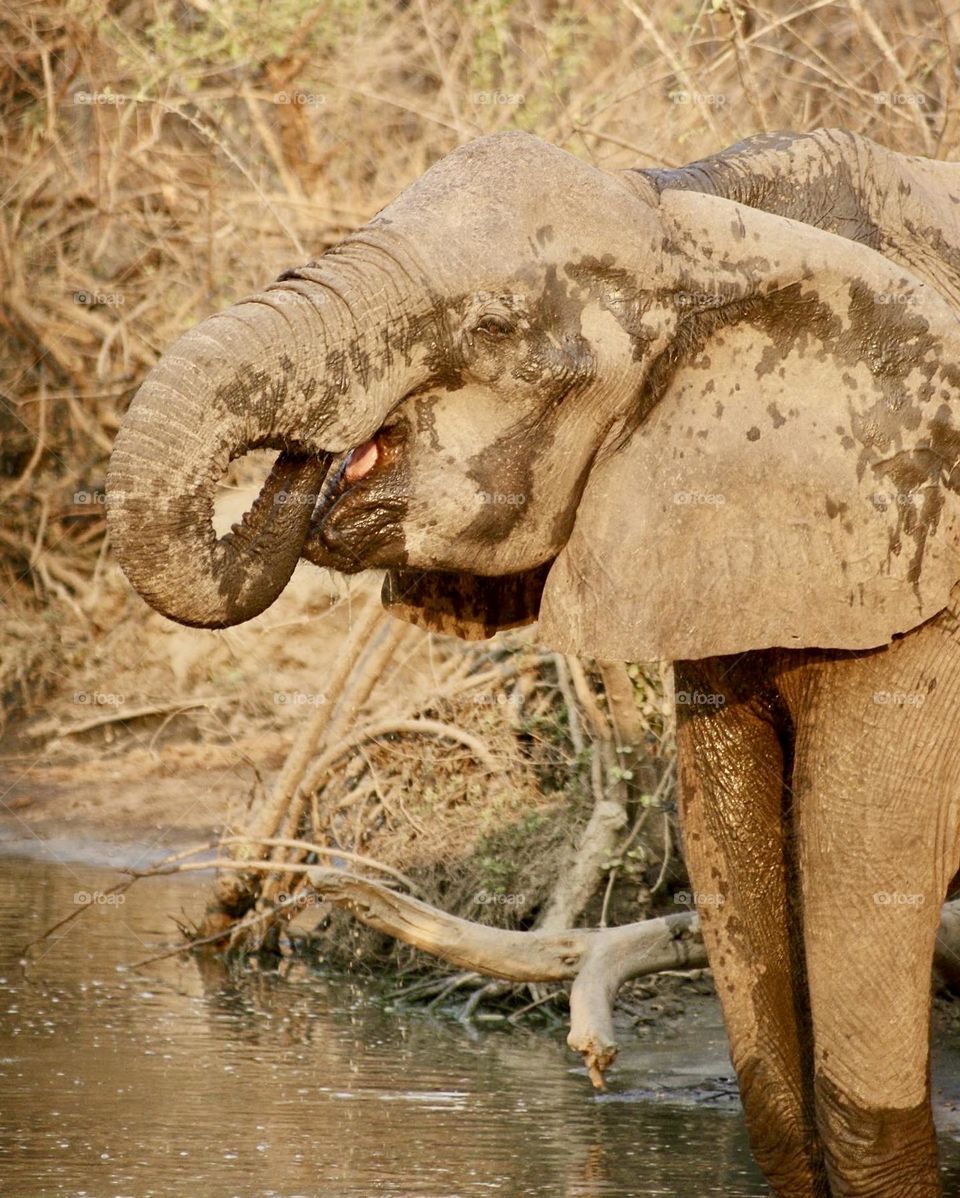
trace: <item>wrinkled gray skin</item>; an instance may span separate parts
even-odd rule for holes
[[[221,627],[258,614],[280,593],[300,556],[344,572],[385,567],[384,602],[399,616],[471,637],[539,618],[539,636],[553,647],[605,659],[672,658],[676,664],[684,842],[757,1158],[780,1198],[925,1198],[939,1193],[927,1074],[930,965],[940,903],[958,864],[960,637],[955,611],[960,570],[960,167],[900,156],[844,131],[756,137],[685,169],[604,173],[527,134],[500,134],[457,149],[342,245],[190,332],[170,349],[138,392],[118,437],[107,487],[114,550],[135,587],[160,611],[185,623]],[[258,445],[283,451],[245,525],[218,542],[211,523],[214,487],[230,459]]]

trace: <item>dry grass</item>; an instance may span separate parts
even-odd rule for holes
[[[182,330],[331,244],[366,219],[440,156],[471,137],[514,126],[531,130],[604,168],[686,163],[758,130],[841,125],[898,149],[948,158],[960,157],[960,106],[957,101],[960,16],[946,0],[681,1],[671,6],[640,0],[277,0],[23,0],[0,6],[0,157],[4,191],[0,214],[0,654],[0,687],[6,706],[32,711],[60,677],[75,688],[115,641],[117,621],[134,619],[124,586],[106,551],[101,489],[117,422],[147,368]],[[438,697],[432,717],[465,724],[518,763],[513,792],[473,795],[482,782],[429,737],[411,754],[389,736],[364,753],[369,802],[355,799],[359,755],[325,788],[314,834],[336,832],[354,845],[431,874],[436,900],[475,916],[468,897],[495,886],[529,895],[520,922],[543,904],[544,882],[532,865],[554,860],[563,832],[555,810],[584,811],[583,772],[570,768],[569,707],[540,659],[534,670],[540,725],[522,728],[500,707],[457,709]],[[550,789],[549,763],[573,780]],[[445,839],[454,823],[463,828],[454,853]],[[524,827],[523,848],[500,841]],[[159,682],[150,702],[169,699]]]
[[[101,495],[106,460],[120,414],[147,368],[177,334],[207,314],[322,249],[371,215],[439,156],[473,136],[515,125],[531,130],[605,167],[682,163],[761,129],[846,125],[909,152],[956,157],[960,132],[956,63],[959,17],[941,2],[837,0],[740,5],[728,0],[655,5],[637,0],[414,0],[404,5],[383,0],[170,0],[21,2],[0,10],[3,205],[0,209],[2,494],[5,516],[0,542],[3,592],[83,608],[103,534]]]

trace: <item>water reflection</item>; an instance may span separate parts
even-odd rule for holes
[[[23,981],[15,948],[70,909],[75,892],[106,889],[113,877],[96,870],[0,860],[0,1190],[11,1195],[163,1198],[269,1198],[470,1197],[501,1194],[511,1198],[621,1198],[654,1195],[745,1197],[767,1193],[751,1162],[737,1115],[631,1100],[623,1094],[595,1099],[577,1063],[556,1039],[520,1030],[476,1033],[426,1014],[399,1013],[374,1002],[370,988],[316,977],[298,965],[278,972],[227,973],[216,963],[168,960],[139,973],[117,971],[174,934],[164,914],[197,913],[203,881],[160,880],[135,887],[122,905],[97,907],[59,936]]]

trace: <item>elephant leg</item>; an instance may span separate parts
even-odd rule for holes
[[[794,780],[808,983],[813,1026],[816,1115],[833,1198],[933,1198],[941,1194],[929,1086],[929,1030],[932,959],[942,900],[960,858],[957,812],[960,772],[956,748],[960,691],[960,651],[934,624],[877,653],[825,661],[806,667],[806,693],[797,722]]]
[[[754,1155],[779,1198],[827,1198],[829,1191],[816,1132],[809,1052],[811,1042],[803,974],[801,937],[789,896],[795,885],[791,848],[782,820],[791,747],[763,690],[761,654],[750,654],[732,667],[729,658],[676,665],[681,820],[685,857],[697,900],[704,937],[722,1005]]]

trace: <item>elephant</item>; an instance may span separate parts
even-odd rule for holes
[[[960,244],[960,166],[896,153],[845,129],[757,135],[683,168],[604,170],[521,130],[498,133],[456,147],[340,245],[182,335],[149,373],[123,419],[110,462],[107,505],[112,548],[135,589],[162,614],[195,627],[224,627],[257,615],[279,595],[300,558],[342,573],[383,569],[382,603],[392,613],[429,629],[474,639],[533,622],[545,646],[606,661],[670,660],[675,664],[681,820],[685,853],[729,1038],[754,1156],[778,1198],[930,1198],[941,1193],[929,1084],[931,968],[940,905],[960,864]],[[230,460],[260,446],[279,453],[253,509],[223,538],[212,527],[214,489]]]

